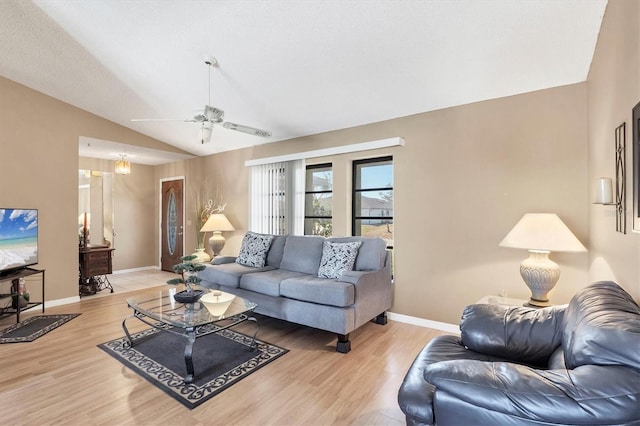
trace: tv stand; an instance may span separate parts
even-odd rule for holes
[[[45,298],[45,270],[35,269],[36,268],[26,267],[0,276],[0,289],[4,284],[6,282],[11,282],[11,286],[8,293],[0,293],[0,299],[11,298],[12,307],[0,308],[0,318],[16,314],[16,323],[20,323],[20,313],[26,310],[37,306],[42,305],[42,314],[45,310],[45,306],[44,302]],[[30,300],[25,307],[20,308],[19,294],[17,291],[17,280],[31,276],[34,276],[41,273],[41,291],[42,297],[41,301],[34,301]],[[16,308],[13,308],[13,300],[14,296],[17,299],[15,304]],[[16,281],[15,290],[13,285]]]

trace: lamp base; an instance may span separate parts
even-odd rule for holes
[[[221,231],[213,231],[212,235],[208,241],[214,258],[219,255],[224,246],[226,241],[224,237],[222,236]]]
[[[550,306],[548,294],[555,286],[560,276],[560,270],[559,265],[548,258],[550,251],[534,250],[529,250],[530,256],[521,263],[520,268],[520,273],[524,281],[531,291],[531,297],[527,304],[536,307],[545,307]]]

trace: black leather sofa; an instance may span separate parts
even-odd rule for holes
[[[407,373],[398,394],[398,401],[409,425],[640,425],[640,306],[616,283],[603,281],[594,283],[578,292],[567,305],[540,309],[479,304],[466,306],[460,324],[461,336],[446,335],[435,338],[420,352]]]

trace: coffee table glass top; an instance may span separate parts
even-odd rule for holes
[[[252,311],[258,305],[235,295],[227,308],[213,305],[207,306],[200,301],[190,304],[179,303],[174,300],[175,288],[163,288],[136,295],[127,299],[127,304],[136,312],[160,322],[182,328],[197,327],[231,318]],[[204,288],[198,288],[210,292],[214,290]]]

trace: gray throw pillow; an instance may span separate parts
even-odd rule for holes
[[[352,271],[358,254],[358,250],[362,243],[361,241],[344,243],[334,243],[324,240],[322,257],[318,273],[318,277],[325,278],[331,278],[335,279],[340,277],[344,271]]]
[[[236,259],[236,263],[247,266],[254,267],[264,267],[270,246],[273,239],[273,235],[264,235],[251,232],[247,232],[243,239],[240,252]]]

